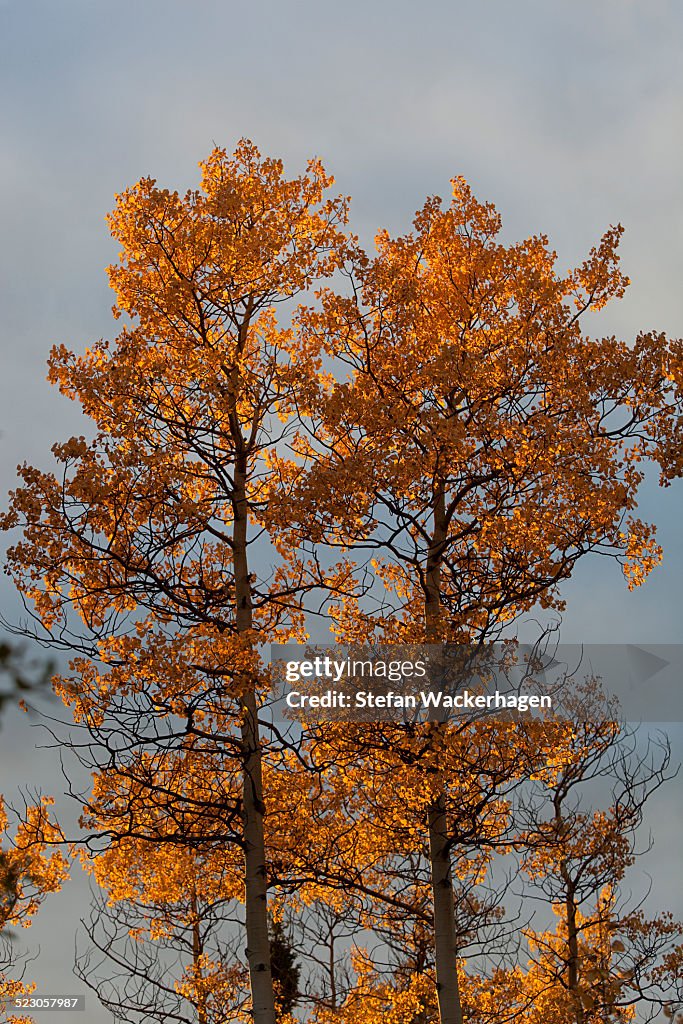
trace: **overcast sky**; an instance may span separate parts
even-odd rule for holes
[[[59,0],[0,0],[0,325],[3,360],[0,403],[0,490],[7,493],[20,460],[45,465],[50,444],[80,430],[78,412],[45,383],[45,362],[51,344],[62,342],[76,350],[115,331],[104,267],[116,256],[103,219],[118,192],[145,174],[181,190],[197,182],[197,163],[216,143],[231,150],[242,135],[251,138],[265,154],[284,157],[287,171],[297,175],[311,155],[319,155],[352,202],[353,225],[368,244],[378,226],[404,232],[427,194],[447,196],[450,177],[465,174],[479,197],[498,205],[508,240],[545,231],[565,268],[581,260],[611,222],[624,224],[623,266],[633,282],[623,302],[591,323],[591,330],[630,338],[643,328],[683,335],[683,132],[683,8],[679,2],[620,0],[437,2],[232,2],[228,0]],[[599,560],[582,566],[568,586],[564,641],[681,643],[682,485],[660,492],[653,482],[643,495],[643,515],[657,522],[666,559],[640,591],[629,594],[617,566]],[[32,930],[42,952],[32,972],[44,990],[77,990],[68,975],[74,920],[84,911],[81,882],[48,904]],[[665,906],[671,906],[683,845],[680,785],[658,799],[649,819],[657,847],[649,865]],[[33,750],[34,738],[24,719],[0,731],[3,791],[10,792],[22,779],[58,793],[52,752]],[[17,604],[4,581],[0,601],[10,614]],[[105,1021],[91,1007],[87,1021]],[[671,732],[680,752],[681,731]]]

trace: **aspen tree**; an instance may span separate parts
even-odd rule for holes
[[[142,729],[132,747],[117,757],[140,790],[124,809],[116,792],[117,754],[99,776],[100,791],[87,807],[89,825],[109,837],[145,833],[144,785],[153,803],[166,787],[166,825],[149,840],[181,842],[183,796],[171,797],[175,777],[197,753],[240,766],[241,783],[224,797],[227,833],[242,850],[246,937],[254,1020],[266,1024],[276,1020],[269,950],[262,749],[258,720],[260,681],[256,645],[301,634],[301,600],[311,579],[308,569],[272,535],[270,549],[260,521],[270,472],[266,451],[281,442],[318,364],[289,327],[279,323],[276,308],[336,269],[344,246],[345,199],[324,197],[332,181],[316,159],[299,178],[286,179],[280,161],[262,157],[254,145],[242,140],[233,157],[216,148],[201,165],[201,187],[181,195],[144,178],[119,196],[108,223],[121,248],[119,263],[108,270],[123,328],[114,342],[100,341],[80,357],[59,344],[51,353],[49,379],[82,408],[94,434],[53,446],[58,472],[43,472],[26,466],[3,525],[22,528],[23,536],[9,553],[9,570],[37,619],[43,641],[72,650],[71,676],[61,679],[60,692],[80,722],[106,733],[108,711],[117,701],[118,725],[124,720],[127,700]],[[197,828],[213,784],[209,778],[201,798],[185,807]]]
[[[585,334],[585,317],[623,295],[628,282],[619,266],[620,225],[609,229],[581,265],[562,275],[545,235],[506,245],[500,240],[501,220],[493,205],[479,203],[463,178],[455,178],[449,205],[431,197],[416,216],[413,231],[395,239],[380,231],[373,259],[359,250],[349,272],[352,288],[348,296],[327,288],[320,308],[302,311],[299,330],[313,349],[323,343],[331,360],[331,374],[320,382],[314,430],[299,435],[297,459],[281,460],[278,489],[288,500],[272,501],[271,516],[285,529],[296,505],[302,532],[318,542],[373,556],[366,569],[385,590],[375,604],[346,598],[337,607],[337,636],[344,642],[486,643],[534,606],[562,610],[559,586],[588,552],[601,552],[622,564],[629,588],[640,584],[661,556],[653,527],[634,516],[645,460],[658,462],[664,487],[683,470],[683,447],[680,442],[683,345],[656,332],[640,334],[633,343]],[[441,1024],[461,1024],[451,862],[453,842],[457,842],[457,802],[449,802],[445,775],[423,817],[431,860],[437,989]]]
[[[46,895],[59,891],[69,875],[68,859],[60,850],[51,848],[63,839],[59,828],[50,820],[49,809],[53,801],[46,797],[40,803],[26,807],[22,818],[11,838],[9,834],[9,819],[0,795],[0,838],[4,843],[0,846],[0,1004],[7,1015],[4,1019],[10,1024],[30,1024],[32,1018],[20,1012],[11,1012],[14,1000],[30,995],[35,989],[35,984],[24,981],[23,976],[17,976],[18,963],[11,929],[29,927]]]
[[[528,820],[521,839],[522,865],[531,893],[546,900],[558,919],[556,929],[526,931],[532,957],[520,992],[529,1007],[520,1017],[526,1023],[556,1019],[582,1024],[655,1018],[662,1009],[683,1010],[683,925],[667,911],[649,919],[626,889],[625,880],[640,851],[639,833],[648,799],[673,775],[669,743],[661,736],[645,743],[632,728],[596,717],[574,724],[557,764],[539,773],[522,813]],[[608,785],[607,795],[600,793],[599,784]]]

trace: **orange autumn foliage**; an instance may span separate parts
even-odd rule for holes
[[[342,641],[486,642],[534,605],[562,609],[559,587],[583,556],[597,550],[621,561],[630,586],[639,585],[661,556],[652,527],[634,516],[645,459],[658,461],[663,485],[683,472],[680,435],[683,346],[653,332],[628,343],[584,333],[585,314],[621,297],[628,282],[618,266],[619,227],[611,228],[579,267],[562,274],[544,236],[505,245],[496,209],[477,200],[463,179],[453,179],[450,205],[429,199],[403,238],[380,233],[372,259],[346,234],[347,200],[324,197],[333,182],[316,159],[298,179],[285,179],[282,166],[242,141],[233,156],[216,149],[201,166],[201,188],[179,195],[146,178],[120,196],[109,223],[122,255],[110,275],[122,328],[114,343],[99,342],[81,357],[58,345],[50,359],[50,380],[89,417],[93,434],[53,446],[58,473],[26,467],[3,526],[22,530],[9,555],[9,570],[49,642],[71,650],[71,667],[58,682],[59,693],[105,754],[98,762],[83,824],[113,846],[93,866],[111,901],[173,902],[200,864],[205,897],[216,884],[244,907],[254,1020],[259,1024],[275,1022],[267,912],[269,886],[342,906],[343,877],[373,901],[399,856],[422,857],[428,869],[402,909],[432,930],[436,967],[428,1001],[444,1024],[460,1024],[468,991],[460,995],[454,885],[476,880],[497,847],[509,842],[509,789],[555,762],[548,740],[518,728],[394,731],[386,743],[330,732],[316,751],[334,768],[316,775],[299,747],[263,730],[258,717],[271,685],[257,649],[270,641],[306,638],[307,612],[325,610]],[[183,986],[230,985],[199,953]],[[342,269],[352,277],[351,294],[316,287]],[[417,1013],[425,981],[420,978],[400,996]],[[375,901],[362,925],[384,914]]]
[[[27,807],[8,848],[0,847],[0,936],[7,930],[17,926],[24,928],[30,927],[33,918],[47,894],[59,891],[68,876],[68,861],[59,849],[51,848],[51,844],[58,843],[63,839],[59,830],[49,819],[48,808],[54,802],[49,798],[43,798],[41,804]],[[5,963],[5,957],[0,957],[0,1003],[31,993],[36,985],[9,976],[4,969],[12,966],[11,958]],[[0,796],[0,837],[7,837],[9,824],[3,801]],[[10,1024],[30,1024],[30,1018],[10,1013],[5,1019]]]

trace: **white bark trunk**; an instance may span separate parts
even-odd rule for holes
[[[448,841],[448,829],[445,793],[441,792],[435,797],[428,809],[429,855],[433,902],[436,984],[440,1024],[462,1024],[463,1020],[457,973],[457,961],[458,957],[450,847]],[[427,555],[425,606],[425,624],[427,643],[438,643],[442,641],[441,622],[441,563],[447,531],[444,488],[440,485],[435,491],[432,541]]]
[[[257,700],[253,681],[241,680],[246,687],[241,699],[243,710],[241,725],[243,760],[242,810],[245,877],[245,903],[247,954],[254,1024],[275,1024],[276,1018],[272,975],[267,898],[267,880],[264,823],[265,806],[263,797],[262,760],[258,722]],[[251,593],[247,554],[248,511],[246,489],[246,460],[239,452],[235,465],[234,488],[234,527],[233,531],[236,616],[237,631],[241,633],[251,630],[253,623]]]
[[[450,852],[448,844],[447,819],[444,799],[442,795],[432,803],[428,810],[429,842],[429,852],[434,913],[435,959],[437,997],[441,1024],[463,1024],[457,971],[458,954],[455,927],[455,915]]]

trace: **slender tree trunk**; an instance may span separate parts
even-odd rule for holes
[[[433,903],[436,983],[440,1024],[462,1024],[463,1020],[457,973],[457,961],[458,957],[450,847],[449,843],[445,793],[439,792],[428,808],[429,856]],[[435,491],[433,531],[427,558],[425,605],[425,622],[427,643],[440,643],[442,638],[440,626],[441,598],[441,564],[447,529],[445,506],[445,490],[440,484]]]
[[[335,969],[336,963],[334,934],[330,934],[329,951],[329,958],[328,965],[330,981],[330,1004],[333,1011],[337,1011],[337,1001],[336,978]]]
[[[428,808],[429,852],[434,914],[435,962],[440,1024],[462,1024],[463,1020],[457,973],[458,954],[455,927],[455,912],[445,799],[442,793]]]
[[[580,964],[578,938],[577,911],[574,893],[574,888],[569,879],[565,877],[566,890],[565,903],[568,948],[567,967],[567,985],[575,1006],[576,1024],[584,1024],[584,1009],[582,1003],[579,983],[580,971]],[[562,872],[566,877],[566,871],[563,866]]]
[[[261,750],[258,723],[257,701],[253,680],[249,680],[241,697],[243,710],[241,725],[241,736],[243,755],[243,833],[245,872],[245,903],[247,952],[254,1024],[275,1024],[276,1020],[268,921],[266,860],[264,830],[264,811]],[[247,552],[248,511],[246,489],[247,470],[246,457],[239,453],[235,463],[234,486],[234,527],[233,531],[236,614],[237,631],[241,633],[251,631],[253,619]]]
[[[197,978],[201,979],[202,975],[200,964],[200,960],[203,950],[201,938],[199,918],[196,895],[194,892],[191,898],[192,920],[192,942],[193,964],[195,972],[195,982]],[[206,1004],[206,993],[200,990],[200,1000],[197,1006],[197,1018],[198,1024],[207,1024],[208,1020]]]

